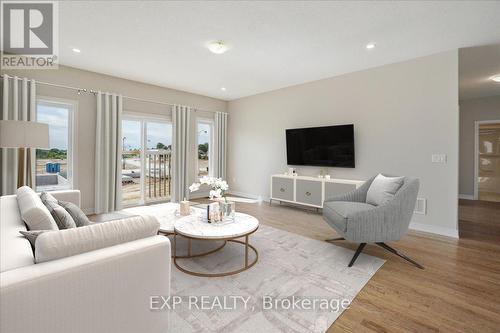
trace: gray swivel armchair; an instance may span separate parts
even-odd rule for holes
[[[343,237],[325,240],[329,242],[341,240],[346,240],[360,243],[348,266],[352,266],[367,243],[373,243],[412,263],[423,270],[423,266],[384,243],[388,241],[397,241],[406,233],[415,207],[419,186],[419,179],[406,177],[402,185],[391,200],[377,207],[366,202],[367,193],[375,177],[372,177],[356,190],[334,198],[327,198],[324,203],[323,219]]]

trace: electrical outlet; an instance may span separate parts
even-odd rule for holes
[[[427,201],[427,199],[425,198],[417,198],[416,204],[415,206],[414,213],[426,215],[427,211],[426,205]]]
[[[447,158],[446,154],[432,154],[432,158],[431,159],[433,163],[446,163],[447,159]]]

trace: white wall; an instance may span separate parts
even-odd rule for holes
[[[458,153],[458,51],[444,53],[282,89],[236,100],[229,102],[229,157],[228,166],[230,186],[233,191],[268,199],[270,175],[286,171],[285,129],[290,128],[354,123],[355,129],[356,169],[328,168],[329,172],[333,178],[366,179],[379,172],[396,175],[417,176],[421,183],[419,196],[428,199],[428,215],[415,215],[411,227],[457,237]],[[431,163],[431,156],[434,152],[447,154],[447,164]],[[300,175],[318,175],[320,168],[303,167],[297,169]]]
[[[475,121],[488,120],[500,120],[500,96],[489,97],[474,99],[460,101],[460,150],[459,193],[465,197],[473,197],[474,193],[474,160],[475,128]]]
[[[14,75],[47,82],[84,88],[118,93],[128,96],[170,103],[187,105],[204,110],[215,111],[226,111],[227,102],[213,98],[138,82],[63,66],[59,66],[59,70],[26,70],[6,71],[2,70],[2,74]],[[78,95],[76,91],[37,84],[37,95],[48,96],[78,101],[77,129],[78,151],[78,160],[76,186],[82,192],[82,207],[88,212],[92,212],[94,207],[94,166],[96,107],[96,98],[91,94]],[[171,116],[171,108],[167,106],[124,99],[124,110],[140,113],[148,113]],[[190,181],[194,180],[194,171],[195,146],[193,145],[191,152],[194,161],[188,167],[192,176]],[[209,117],[214,114],[203,112],[196,112],[200,116]]]

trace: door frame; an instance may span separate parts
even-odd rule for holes
[[[478,156],[479,150],[479,129],[480,125],[487,124],[493,124],[500,123],[500,119],[496,120],[483,120],[475,121],[474,126],[475,126],[474,133],[474,200],[478,200],[478,174],[479,164],[478,166],[479,160]]]

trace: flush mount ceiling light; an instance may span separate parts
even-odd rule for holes
[[[221,87],[222,92],[223,91],[226,91],[226,88],[225,87]]]
[[[370,43],[366,45],[366,49],[374,49],[376,47],[376,43]]]
[[[224,42],[219,40],[220,41],[214,41],[207,43],[207,48],[213,53],[218,54],[222,54],[226,52],[229,48]]]
[[[492,76],[490,79],[495,82],[500,83],[500,74],[499,74]]]
[[[76,48],[72,48],[72,51],[75,53],[79,53],[82,51],[80,49]]]

